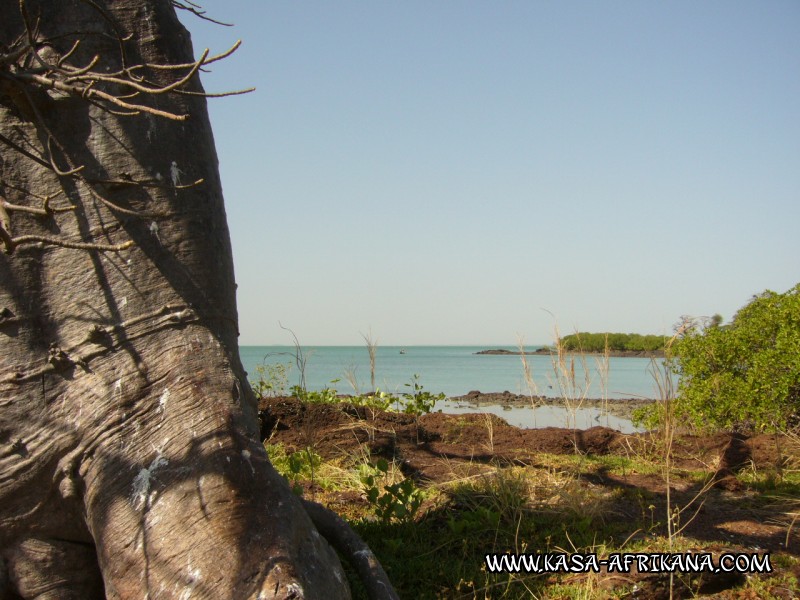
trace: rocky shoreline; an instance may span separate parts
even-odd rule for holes
[[[631,399],[615,399],[587,398],[579,401],[569,402],[565,399],[561,398],[515,394],[508,391],[500,392],[490,392],[486,393],[474,390],[464,395],[458,396],[451,396],[449,400],[472,406],[479,407],[483,405],[499,405],[505,407],[555,406],[564,407],[596,408],[606,410],[611,415],[631,420],[634,410],[655,403],[654,399],[635,398]]]

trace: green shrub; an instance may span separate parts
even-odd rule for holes
[[[753,297],[749,303],[738,311],[729,325],[718,325],[719,319],[703,328],[699,325],[690,326],[672,347],[680,379],[676,408],[679,414],[687,415],[697,426],[716,428],[744,428],[756,430],[769,430],[784,428],[800,415],[800,283],[783,294],[767,291]]]
[[[405,478],[399,482],[392,484],[385,483],[389,473],[389,463],[381,457],[375,466],[365,468],[360,477],[365,489],[366,496],[376,515],[385,525],[395,520],[401,522],[412,522],[421,505],[423,500],[423,495],[411,478]]]

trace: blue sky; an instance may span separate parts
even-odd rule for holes
[[[277,323],[293,329],[303,344],[359,344],[370,329],[380,344],[515,344],[519,334],[532,344],[552,342],[553,329],[668,333],[682,314],[731,316],[754,294],[767,288],[782,292],[800,281],[800,2],[720,2],[258,2],[237,0],[205,6],[214,18],[235,23],[233,28],[218,27],[181,15],[192,33],[197,55],[207,46],[215,54],[242,38],[242,49],[202,77],[208,92],[256,86],[256,93],[210,102],[235,258],[242,344],[284,344],[292,339]]]

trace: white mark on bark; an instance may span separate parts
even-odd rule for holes
[[[247,462],[250,467],[253,474],[255,474],[255,470],[251,461],[251,454],[249,450],[245,449],[241,452],[243,459]]]
[[[187,569],[187,585],[183,590],[178,600],[189,600],[193,593],[195,587],[200,580],[201,576],[201,572],[200,569],[192,569],[191,560],[189,558]]]
[[[122,378],[119,378],[114,384],[113,389],[114,393],[121,395],[122,393]]]
[[[132,491],[130,498],[131,503],[135,509],[139,509],[146,505],[149,509],[150,499],[150,493],[151,481],[155,472],[160,468],[168,465],[168,461],[159,453],[147,468],[142,468],[133,480]]]
[[[161,241],[159,235],[159,229],[158,224],[154,221],[150,223],[149,229],[151,233],[152,233],[159,243],[161,243]]]
[[[122,308],[126,306],[128,302],[127,297],[128,296],[126,296],[122,298],[119,303],[120,308]]]
[[[164,413],[166,409],[167,402],[169,401],[171,393],[169,389],[166,387],[159,398],[159,405],[158,412]]]
[[[170,167],[170,175],[173,185],[177,186],[181,185],[180,181],[180,177],[183,173],[178,167],[177,163],[173,160]]]
[[[294,597],[303,598],[305,597],[303,589],[301,585],[295,582],[287,585],[287,593],[291,595],[288,597]]]

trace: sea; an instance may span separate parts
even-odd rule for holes
[[[531,393],[549,397],[562,397],[568,393],[563,387],[565,379],[550,355],[526,355],[533,386],[531,390],[526,378],[521,356],[509,354],[493,355],[477,353],[483,350],[500,349],[517,352],[519,348],[507,346],[377,346],[375,353],[375,387],[389,393],[398,394],[409,391],[414,379],[426,390],[436,394],[442,391],[449,399],[436,405],[436,410],[456,414],[476,411],[475,407],[451,399],[474,390],[482,392],[509,392],[526,395]],[[368,348],[363,346],[303,346],[298,349],[293,346],[240,346],[240,355],[251,382],[258,378],[258,365],[286,365],[288,387],[300,384],[303,376],[308,390],[332,388],[343,394],[363,393],[372,390]],[[626,398],[656,398],[657,394],[652,359],[640,357],[610,357],[607,370],[603,368],[601,355],[569,358],[566,367],[576,388],[571,392],[576,397],[619,399]],[[523,427],[574,426],[582,428],[603,424],[629,433],[637,430],[629,420],[618,418],[595,409],[580,409],[575,414],[560,407],[514,408],[481,405],[479,411],[496,414],[514,425]],[[539,346],[527,346],[525,351],[535,351]],[[299,369],[298,362],[304,362],[304,369]]]

